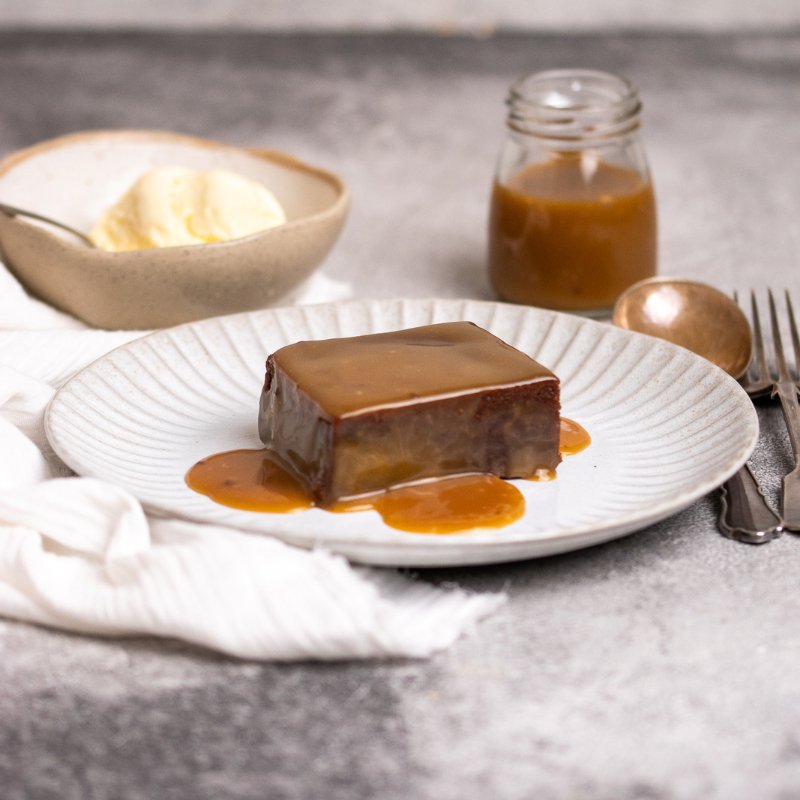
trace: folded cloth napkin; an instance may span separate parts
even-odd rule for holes
[[[473,594],[456,588],[439,589],[389,570],[352,566],[343,558],[323,550],[305,551],[264,536],[173,519],[148,518],[138,501],[124,489],[96,479],[75,477],[50,449],[43,428],[43,413],[56,388],[95,358],[141,334],[90,330],[76,320],[30,298],[5,268],[0,264],[0,616],[97,635],[151,635],[175,637],[242,658],[272,660],[425,657],[445,647],[504,601],[503,594]],[[297,301],[304,302],[341,297],[342,287],[320,276]]]

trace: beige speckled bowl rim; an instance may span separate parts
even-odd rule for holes
[[[8,173],[21,162],[45,152],[77,142],[98,139],[110,139],[151,141],[156,140],[213,149],[236,151],[321,179],[331,185],[337,193],[336,200],[326,209],[241,238],[207,244],[185,245],[180,249],[228,247],[234,243],[271,235],[274,231],[298,228],[329,217],[344,213],[349,203],[349,191],[341,178],[333,172],[309,164],[284,152],[267,148],[247,147],[226,144],[218,141],[169,131],[153,129],[99,129],[74,132],[40,142],[9,154],[0,161],[0,177]],[[130,258],[131,252],[90,251],[88,252],[102,253],[105,258],[125,257]],[[58,236],[62,245],[85,250],[85,246]],[[40,232],[50,236],[57,235],[39,227]],[[18,219],[21,224],[30,224]]]

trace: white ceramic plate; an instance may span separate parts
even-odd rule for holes
[[[523,307],[476,301],[386,300],[350,302],[262,311],[201,321],[159,332],[122,346],[83,370],[57,393],[47,413],[47,433],[56,452],[78,473],[111,481],[133,492],[150,511],[265,533],[304,547],[323,546],[361,562],[385,565],[438,566],[500,562],[565,552],[618,537],[673,514],[721,484],[745,461],[757,440],[758,424],[752,404],[736,382],[711,364],[674,345],[581,318]],[[316,509],[289,515],[263,514],[228,509],[186,488],[183,475],[199,458],[219,451],[260,445],[255,427],[267,353],[296,340],[363,334],[457,319],[472,320],[549,366],[562,380],[562,414],[583,423],[594,439],[589,449],[564,460],[553,483],[516,482],[526,498],[526,515],[509,527],[444,536],[404,533],[385,526],[376,512],[334,514]]]

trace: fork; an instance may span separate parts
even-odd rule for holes
[[[783,530],[782,521],[770,508],[749,466],[746,464],[722,486],[722,508],[718,523],[721,532],[732,539],[753,544],[762,544],[778,538]],[[775,384],[770,376],[755,294],[751,291],[750,296],[754,351],[752,362],[744,376],[739,379],[742,387],[751,398],[760,397],[774,390]],[[796,358],[800,358],[800,347],[793,315],[790,310],[790,317]],[[773,331],[778,325],[771,290],[769,294]],[[787,291],[787,301],[789,310],[791,306]],[[734,298],[738,303],[738,296],[734,292]],[[779,347],[778,339],[775,348]]]
[[[798,381],[791,374],[783,347],[773,294],[769,290],[768,298],[771,326],[775,351],[777,378],[772,384],[771,397],[779,397],[788,432],[795,463],[793,469],[783,478],[781,512],[784,528],[793,531],[800,531],[800,403],[798,403]],[[791,300],[787,289],[785,293],[786,309],[793,349],[796,374],[800,374],[800,341]]]

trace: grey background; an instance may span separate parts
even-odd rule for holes
[[[719,499],[713,494],[658,525],[607,545],[559,557],[483,568],[421,571],[418,579],[510,593],[510,603],[450,649],[428,661],[288,665],[241,663],[176,643],[150,640],[98,640],[0,620],[0,799],[11,800],[110,798],[338,798],[677,800],[800,799],[800,542],[791,534],[761,549],[735,544],[716,534]],[[355,285],[358,295],[490,297],[484,271],[485,216],[494,156],[502,135],[503,95],[513,77],[539,68],[575,64],[621,71],[639,83],[646,108],[644,134],[656,182],[661,218],[661,272],[693,276],[720,286],[797,286],[800,125],[800,36],[795,33],[681,34],[662,32],[595,35],[510,33],[481,37],[407,33],[125,34],[8,31],[0,36],[0,152],[72,130],[100,127],[156,127],[283,149],[340,172],[353,190],[353,207],[345,233],[323,268],[326,275]],[[763,435],[753,463],[772,500],[792,454],[775,408],[760,407]]]
[[[545,0],[336,0],[171,0],[138,0],[134,3],[109,0],[0,0],[0,26],[13,27],[109,28],[178,29],[233,28],[252,30],[369,30],[413,29],[441,32],[473,32],[487,34],[497,29],[552,30],[671,29],[715,31],[724,30],[773,30],[800,25],[800,4],[795,0],[761,0],[757,3],[734,0]]]

